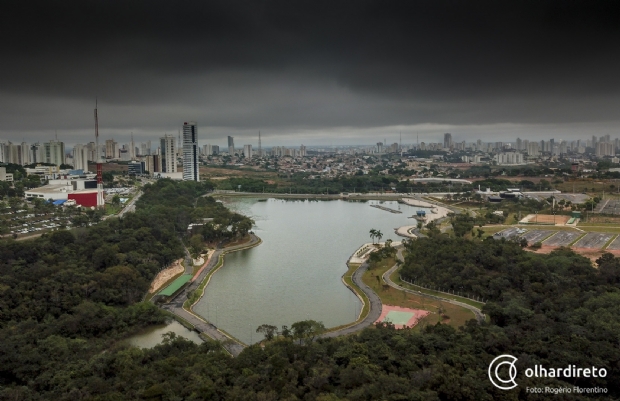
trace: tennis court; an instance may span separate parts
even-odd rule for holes
[[[430,312],[423,310],[411,309],[388,305],[382,305],[382,314],[377,320],[377,322],[388,322],[392,324],[397,328],[413,327],[423,318],[427,316]]]

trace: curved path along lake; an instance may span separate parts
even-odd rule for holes
[[[399,226],[415,224],[415,220],[408,218],[421,209],[391,201],[369,201],[365,202],[289,200],[270,199],[260,202],[255,199],[223,200],[228,207],[254,219],[256,224],[253,230],[264,242],[254,248],[225,255],[225,264],[213,275],[204,296],[194,308],[197,313],[245,343],[255,343],[263,338],[254,330],[263,323],[279,327],[308,319],[321,321],[329,328],[355,321],[360,311],[361,301],[341,282],[341,277],[347,269],[346,262],[353,252],[364,243],[371,242],[369,231],[373,228],[381,231],[384,235],[382,239],[403,240],[393,232]],[[401,215],[370,206],[371,203],[402,211]]]

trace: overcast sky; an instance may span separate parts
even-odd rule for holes
[[[620,136],[620,1],[461,1],[360,1],[184,1],[128,0],[18,1],[4,6],[0,16],[0,139],[31,142],[52,139],[55,133],[69,145],[94,140],[93,110],[96,95],[99,99],[100,137],[126,143],[133,131],[136,142],[157,139],[165,133],[176,134],[184,121],[197,121],[201,143],[225,145],[226,135],[234,135],[237,147],[249,142],[256,146],[259,129],[265,145],[370,144],[379,141],[397,142],[401,132],[405,143],[441,141],[443,132],[451,132],[455,141],[514,141],[516,137],[570,139],[604,135]]]

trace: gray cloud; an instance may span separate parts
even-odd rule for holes
[[[91,129],[94,96],[100,99],[102,135],[137,133],[146,135],[174,132],[183,121],[194,120],[215,136],[222,137],[232,132],[242,136],[262,129],[289,142],[291,135],[325,141],[333,134],[337,140],[357,135],[367,138],[394,127],[453,127],[455,132],[472,133],[469,127],[506,128],[505,135],[528,134],[532,127],[548,127],[542,130],[576,135],[582,127],[618,131],[617,111],[620,104],[620,57],[615,50],[619,42],[618,3],[609,1],[530,1],[508,2],[486,1],[336,2],[306,1],[252,2],[78,1],[57,2],[15,1],[0,17],[0,51],[4,58],[0,66],[0,136],[10,139],[60,130],[75,138],[82,130],[87,138]]]

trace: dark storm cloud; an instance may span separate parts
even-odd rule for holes
[[[620,39],[617,1],[342,1],[217,2],[121,1],[15,1],[0,14],[1,51],[0,76],[0,128],[4,133],[13,130],[76,129],[89,128],[93,96],[103,99],[108,127],[119,130],[169,129],[185,119],[202,121],[204,125],[240,130],[264,127],[288,131],[351,127],[360,128],[423,124],[551,124],[618,120],[620,56],[616,50]]]

